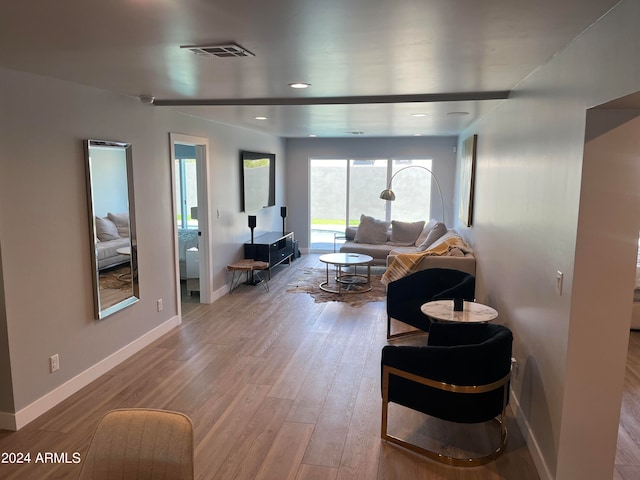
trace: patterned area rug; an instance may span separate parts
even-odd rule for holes
[[[132,289],[130,279],[126,280],[121,280],[118,276],[128,274],[131,272],[129,264],[125,266],[117,267],[110,269],[101,271],[99,277],[99,282],[101,290],[102,289],[129,291]]]
[[[312,296],[315,302],[319,303],[335,301],[346,303],[353,307],[360,307],[370,302],[378,302],[386,300],[386,289],[385,285],[381,283],[381,275],[371,273],[371,290],[363,293],[346,293],[338,294],[326,292],[319,288],[320,283],[326,280],[326,270],[323,268],[306,268],[300,270],[299,278],[288,284],[286,291],[292,293],[306,293]],[[329,274],[331,282],[334,273],[330,268]],[[360,268],[357,273],[362,273],[366,272],[365,268]],[[333,288],[333,281],[329,287]]]

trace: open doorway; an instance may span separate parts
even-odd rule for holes
[[[177,287],[177,295],[180,300],[179,304],[186,303],[212,303],[210,282],[210,242],[208,197],[208,139],[172,133],[170,135],[173,218],[175,245],[175,263]]]
[[[638,232],[640,228],[640,162],[640,113],[638,95],[634,95],[587,110],[584,154],[572,300],[572,337],[580,342],[580,357],[573,375],[575,385],[581,384],[583,390],[578,393],[579,402],[572,401],[571,414],[584,407],[583,415],[596,435],[590,435],[581,427],[581,435],[592,442],[590,455],[602,454],[602,465],[615,461],[615,479],[640,478],[640,448],[636,440],[640,431],[636,417],[639,385],[637,376],[638,342],[637,333],[629,331],[637,322],[633,317],[638,255]],[[572,447],[579,448],[582,455],[590,448],[574,440]],[[617,450],[610,442],[617,433]]]

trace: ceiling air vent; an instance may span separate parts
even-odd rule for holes
[[[203,55],[223,58],[232,57],[250,57],[255,56],[253,53],[238,45],[233,43],[229,43],[227,44],[200,46],[181,46],[181,48],[189,49],[190,50],[197,55]]]

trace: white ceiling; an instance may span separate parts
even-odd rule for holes
[[[502,100],[468,100],[478,94],[508,91],[616,4],[617,0],[308,0],[52,0],[28,1],[0,0],[0,66],[63,79],[131,96],[152,95],[157,99],[153,108],[170,108],[219,122],[245,127],[284,137],[324,136],[339,137],[362,131],[363,136],[455,135]],[[254,58],[212,58],[198,56],[180,46],[216,44],[234,42],[255,54]],[[165,101],[224,103],[210,106],[159,106]],[[424,102],[432,94],[445,94],[446,100],[455,100],[463,93],[465,101]],[[305,90],[293,90],[287,84],[304,81],[313,85]],[[412,113],[426,113],[425,117],[412,117]],[[268,120],[255,120],[255,116],[267,116]]]

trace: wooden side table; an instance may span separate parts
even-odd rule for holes
[[[229,293],[232,293],[239,285],[242,278],[242,274],[246,273],[246,284],[253,285],[262,284],[267,292],[269,291],[268,283],[268,279],[264,273],[264,271],[269,269],[269,262],[259,261],[251,259],[244,259],[227,266],[227,270],[232,272],[232,280]],[[253,274],[259,278],[256,282]]]

